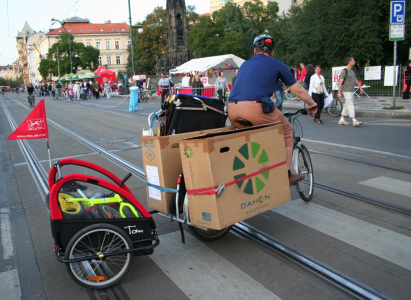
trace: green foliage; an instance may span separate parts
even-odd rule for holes
[[[258,0],[251,0],[241,7],[230,1],[221,9],[213,13],[212,18],[202,17],[197,24],[190,28],[190,48],[195,55],[208,56],[233,53],[245,59],[252,57],[253,53],[252,43],[255,36],[264,33],[270,34],[275,40],[275,56],[289,65],[297,65],[301,62],[316,64],[320,64],[325,67],[344,65],[346,56],[353,56],[359,65],[393,65],[393,42],[389,41],[389,24],[390,2],[385,0],[359,0],[355,1],[327,0],[313,0],[305,1],[301,6],[292,6],[289,11],[279,16],[278,2],[270,1],[266,7]],[[403,63],[407,60],[411,37],[411,5],[406,5],[406,34],[405,41],[398,42],[398,61]]]
[[[23,84],[23,75],[22,75],[16,80],[12,80],[1,77],[0,78],[0,86],[9,86],[10,84],[10,88],[14,88],[21,84]]]
[[[74,42],[73,36],[62,33],[57,39],[58,41],[51,46],[45,58],[41,60],[39,68],[40,75],[45,78],[59,75],[58,69],[60,68],[60,76],[71,72],[76,73],[79,68],[92,70],[97,69],[98,63],[98,58],[100,54],[100,51],[91,46],[86,46],[80,42]],[[70,61],[69,38],[71,43],[72,60],[73,64],[73,71],[70,70]]]
[[[156,58],[159,58],[166,49],[166,11],[161,7],[157,6],[152,13],[150,13],[142,23],[143,33],[138,33],[137,29],[133,29],[134,37],[134,45],[135,67],[138,74],[151,74],[155,73]],[[128,73],[132,75],[131,64],[131,54],[129,56]],[[131,52],[131,46],[128,50]]]

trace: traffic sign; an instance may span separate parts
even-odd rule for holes
[[[390,32],[389,37],[390,41],[394,41],[403,40],[405,39],[405,26],[404,24],[396,25],[391,24],[390,27]]]
[[[405,22],[405,11],[406,1],[391,1],[390,12],[390,23],[393,24],[404,24]]]

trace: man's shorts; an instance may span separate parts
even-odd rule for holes
[[[254,101],[241,101],[237,102],[237,105],[234,101],[229,103],[228,112],[228,116],[232,124],[238,128],[243,128],[248,126],[239,125],[238,119],[242,119],[250,122],[254,125],[260,125],[275,122],[279,122],[283,125],[285,145],[287,147],[293,147],[293,133],[292,126],[279,109],[275,109],[272,113],[267,114],[263,113],[261,103]]]

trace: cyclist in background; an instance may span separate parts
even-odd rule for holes
[[[274,41],[272,37],[268,35],[260,35],[254,39],[254,57],[243,63],[238,73],[235,86],[231,92],[229,100],[229,120],[238,128],[244,127],[239,123],[238,119],[246,120],[250,122],[254,125],[259,125],[279,121],[283,124],[286,153],[286,159],[290,185],[292,185],[304,179],[304,174],[291,174],[290,168],[293,150],[293,131],[291,125],[279,109],[276,109],[274,103],[270,100],[273,94],[279,78],[298,98],[307,103],[307,110],[315,114],[317,105],[302,86],[298,83],[289,69],[284,63],[277,59],[272,57],[274,53]],[[271,108],[263,110],[262,105]]]

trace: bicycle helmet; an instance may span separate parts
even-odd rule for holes
[[[273,50],[274,46],[274,42],[273,38],[269,35],[265,34],[259,36],[254,39],[253,46],[259,50],[269,51]]]

